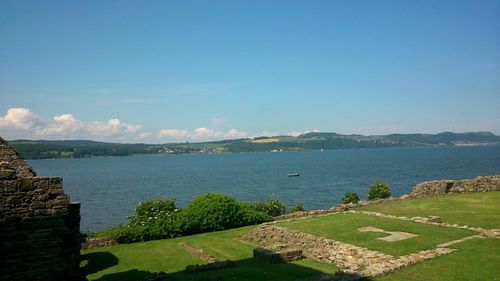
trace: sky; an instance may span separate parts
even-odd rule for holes
[[[105,141],[161,143],[179,141],[199,141],[274,135],[297,135],[303,132],[316,131],[355,134],[422,133],[488,131],[500,135],[500,1],[388,0],[289,0],[209,1],[205,0],[153,1],[20,1],[0,0],[0,136],[6,139],[88,139]]]

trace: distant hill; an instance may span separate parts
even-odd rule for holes
[[[324,132],[314,132],[300,135],[296,137],[286,136],[260,137],[254,138],[226,140],[208,142],[190,143],[144,144],[145,143],[129,144],[98,142],[89,140],[15,140],[10,142],[24,159],[63,158],[77,158],[103,156],[120,156],[158,154],[214,153],[233,152],[293,151],[305,150],[370,148],[436,146],[465,146],[500,145],[500,137],[488,132],[455,133],[447,132],[436,134],[399,134],[364,136],[360,135],[346,135]]]

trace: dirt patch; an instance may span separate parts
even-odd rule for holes
[[[382,229],[370,226],[365,226],[367,227],[358,228],[357,230],[361,232],[374,232],[390,234],[388,236],[377,238],[378,240],[382,240],[388,242],[392,242],[404,240],[418,236],[418,235],[410,233],[397,231],[397,232],[386,231]]]

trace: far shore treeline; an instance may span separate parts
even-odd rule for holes
[[[336,149],[375,148],[400,147],[447,146],[467,146],[500,145],[500,137],[488,132],[455,133],[447,132],[436,134],[397,134],[368,136],[358,135],[345,135],[334,133],[326,133],[312,132],[295,137],[289,136],[262,137],[193,143],[142,144],[144,143],[128,144],[99,142],[87,140],[15,140],[9,141],[24,159],[75,158],[107,156],[156,155],[203,153],[246,152],[291,151],[309,150]]]

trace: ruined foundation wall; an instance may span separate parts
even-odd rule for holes
[[[428,181],[418,184],[414,187],[412,191],[411,196],[416,197],[421,197],[442,195],[450,193],[459,193],[480,192],[493,191],[500,190],[500,175],[495,175],[493,176],[481,176],[474,179],[454,180],[442,180]]]

